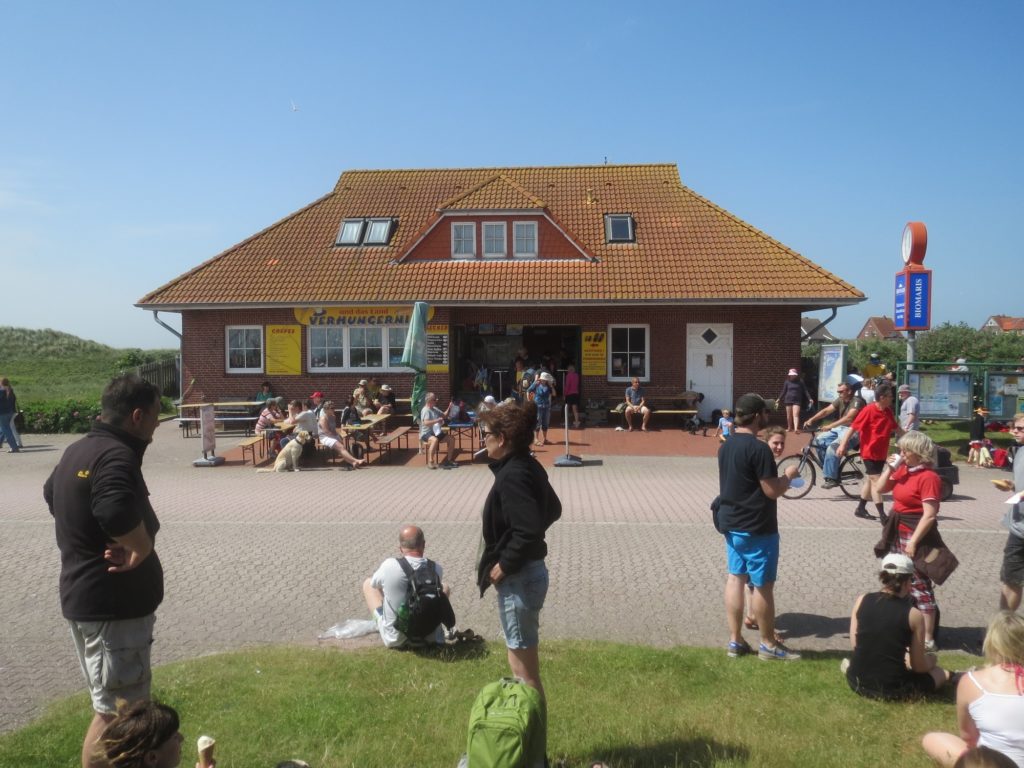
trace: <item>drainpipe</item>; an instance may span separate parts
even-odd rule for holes
[[[183,363],[180,351],[180,343],[182,339],[182,334],[170,326],[160,319],[157,310],[152,310],[155,322],[176,336],[179,340],[179,353],[177,357],[177,368],[179,379],[179,388],[178,386],[179,397],[178,402],[184,401],[185,393],[182,387],[182,378]]]
[[[818,331],[823,328],[835,319],[837,315],[838,309],[837,307],[833,307],[829,317],[819,323],[819,324],[803,335],[801,342],[805,341]]]

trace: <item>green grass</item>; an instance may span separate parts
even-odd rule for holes
[[[37,330],[0,326],[0,376],[8,376],[18,397],[18,406],[24,409],[34,403],[67,400],[98,401],[103,388],[134,354],[145,359],[155,359],[175,355],[175,350],[154,350],[148,351],[117,349],[68,334],[47,329]]]
[[[766,663],[753,658],[730,660],[722,650],[681,648],[667,650],[593,642],[565,641],[542,644],[541,657],[550,714],[548,752],[568,768],[604,759],[614,768],[649,766],[830,766],[876,768],[881,765],[930,766],[918,744],[924,731],[956,729],[952,694],[934,701],[890,705],[863,699],[850,692],[838,670],[839,653],[809,654],[796,663]],[[469,709],[479,688],[508,672],[503,646],[491,645],[438,656],[370,649],[349,652],[332,648],[275,647],[201,658],[156,669],[153,695],[179,710],[186,744],[182,765],[193,765],[195,739],[203,732],[217,738],[218,762],[226,768],[272,766],[282,759],[301,756],[315,768],[359,766],[454,766],[464,749]],[[0,738],[0,766],[77,766],[81,739],[91,714],[85,694],[55,703],[37,722]],[[944,654],[945,665],[961,669],[978,661],[962,654]]]
[[[950,450],[954,461],[966,461],[970,430],[970,421],[935,421],[922,425],[922,432],[926,433],[937,444],[945,447]],[[1002,432],[986,432],[986,437],[990,439],[995,447],[1009,448],[1015,442],[1010,433]]]

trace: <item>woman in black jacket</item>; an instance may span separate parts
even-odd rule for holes
[[[561,504],[540,464],[529,452],[537,415],[534,403],[502,404],[480,415],[480,429],[494,475],[494,483],[485,503],[482,518],[482,550],[478,565],[478,583],[482,597],[489,585],[494,585],[512,673],[544,695],[539,669],[539,615],[548,589],[548,572],[544,559],[547,553],[545,531],[561,515]]]

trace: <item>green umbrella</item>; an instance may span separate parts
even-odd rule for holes
[[[426,330],[429,306],[426,302],[416,302],[413,308],[402,357],[401,364],[413,368],[416,372],[411,395],[411,407],[413,422],[418,424],[421,410],[426,392],[427,344],[427,335]]]

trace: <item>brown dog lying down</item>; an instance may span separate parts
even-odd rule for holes
[[[272,471],[277,472],[299,471],[298,463],[303,451],[303,447],[312,439],[310,433],[304,430],[300,430],[296,434],[295,438],[287,443],[285,447],[280,451],[275,461],[273,469],[262,469],[257,471],[266,472]]]

